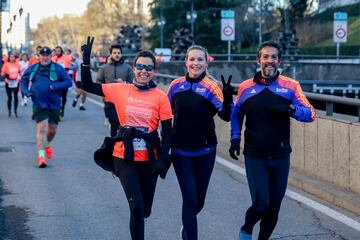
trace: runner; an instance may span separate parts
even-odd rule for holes
[[[53,156],[53,151],[51,143],[54,138],[57,131],[57,125],[60,120],[61,98],[61,90],[70,87],[72,83],[71,79],[62,66],[51,61],[51,49],[47,47],[43,47],[40,51],[39,63],[31,65],[23,75],[21,79],[21,87],[24,95],[31,98],[33,102],[33,115],[36,122],[37,132],[38,164],[40,168],[46,167],[47,163],[46,157],[50,160]],[[31,88],[28,87],[31,82]]]
[[[74,99],[73,100],[72,107],[75,107],[81,95],[81,102],[79,108],[79,110],[83,111],[86,110],[84,106],[85,100],[86,102],[87,92],[82,89],[81,84],[81,68],[82,60],[79,55],[78,53],[73,53],[72,56],[73,69],[75,76],[76,91],[76,95]]]
[[[37,46],[35,51],[35,55],[29,59],[29,66],[39,62],[40,51],[42,48],[42,46],[38,45],[40,46]]]
[[[164,179],[169,166],[169,158],[168,153],[170,148],[172,127],[171,128],[172,115],[169,101],[165,93],[158,89],[152,79],[155,68],[155,57],[151,52],[145,51],[139,52],[135,58],[133,70],[135,77],[133,84],[119,83],[100,84],[92,82],[90,70],[90,58],[93,41],[89,36],[87,42],[83,47],[82,83],[84,90],[100,96],[104,96],[106,101],[113,103],[119,118],[121,127],[116,137],[121,141],[115,143],[113,154],[114,173],[118,176],[125,192],[129,204],[130,212],[130,229],[132,240],[144,240],[144,218],[150,217],[157,179],[158,173]],[[162,138],[161,145],[157,131],[160,121],[162,129]]]
[[[14,98],[14,115],[17,119],[18,115],[17,113],[18,101],[19,84],[21,73],[21,68],[18,62],[16,62],[16,58],[14,54],[13,53],[9,53],[7,63],[6,61],[2,67],[1,74],[4,78],[6,91],[8,100],[7,99],[8,115],[9,119],[12,115],[11,107],[12,103],[12,98]]]
[[[29,66],[28,54],[27,53],[23,53],[22,55],[21,53],[21,60],[19,62],[21,70],[21,73],[24,73]],[[20,89],[21,95],[21,106],[27,106],[27,97],[25,96],[24,95],[22,91]]]
[[[68,73],[70,65],[71,65],[71,59],[68,55],[64,54],[64,52],[61,46],[56,46],[54,50],[55,56],[52,57],[51,60],[61,65],[67,72]],[[61,97],[62,101],[61,108],[60,116],[64,118],[65,104],[66,106],[68,88],[65,88],[61,90]]]
[[[202,209],[204,205],[207,190],[215,160],[217,140],[215,130],[214,116],[218,113],[221,118],[226,121],[230,121],[231,108],[233,103],[232,99],[232,95],[234,91],[230,84],[231,80],[231,76],[226,84],[222,76],[223,89],[207,74],[208,58],[208,54],[206,49],[197,45],[193,45],[187,51],[185,62],[187,72],[186,76],[173,80],[170,85],[168,93],[174,115],[174,137],[172,148],[173,164],[181,190],[183,200],[182,209],[182,225],[180,233],[183,240],[196,240],[198,235],[197,226],[197,215]]]
[[[231,119],[231,146],[229,150],[230,156],[237,161],[240,151],[241,130],[244,117],[246,116],[244,150],[246,173],[252,201],[252,206],[246,211],[245,224],[241,227],[239,236],[240,240],[251,240],[254,225],[260,220],[260,230],[258,239],[263,240],[269,239],[277,223],[281,203],[286,191],[290,162],[291,147],[290,142],[290,116],[301,122],[311,122],[315,120],[316,113],[314,108],[309,103],[302,91],[300,84],[294,80],[279,74],[278,70],[281,60],[281,54],[279,46],[272,42],[266,42],[261,45],[258,50],[257,63],[262,71],[256,73],[254,77],[243,82],[239,86],[237,100]]]

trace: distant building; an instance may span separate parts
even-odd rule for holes
[[[358,3],[360,3],[360,0],[319,0],[318,11],[318,13],[324,12],[326,10],[330,8],[334,8],[343,6],[350,5]]]

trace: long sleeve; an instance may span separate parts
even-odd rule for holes
[[[301,88],[300,84],[297,84],[295,91],[294,96],[292,103],[295,107],[295,112],[293,116],[296,120],[304,122],[311,122],[315,120],[316,116],[316,111],[305,96]]]
[[[232,97],[231,99],[226,99],[225,97],[223,104],[222,109],[219,113],[218,111],[218,116],[225,121],[228,122],[231,120],[231,115],[233,107]]]
[[[31,70],[33,66],[32,66],[28,68],[23,74],[20,80],[20,84],[22,93],[26,96],[29,96],[30,93],[29,88],[29,78],[32,70]]]
[[[244,112],[242,111],[242,107],[240,101],[238,100],[231,115],[231,140],[236,139],[241,139],[241,132],[244,116]]]
[[[56,68],[56,70],[61,81],[55,82],[51,85],[55,88],[53,89],[64,89],[68,88],[72,86],[72,81],[68,74],[67,73],[64,68],[60,67],[58,68]]]
[[[92,93],[99,96],[105,96],[103,91],[102,88],[102,84],[96,83],[95,84],[92,80],[90,69],[90,66],[84,66],[82,63],[81,68],[81,81],[83,89],[88,92]]]
[[[160,157],[164,157],[168,155],[172,142],[172,119],[168,119],[168,120],[161,121],[162,133],[162,144],[160,155]],[[165,157],[164,159],[166,159]]]

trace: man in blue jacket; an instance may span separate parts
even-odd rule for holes
[[[251,240],[254,225],[260,220],[259,240],[265,240],[269,239],[277,223],[281,203],[286,191],[290,162],[291,147],[290,142],[290,117],[303,122],[311,122],[315,120],[316,114],[315,110],[308,101],[303,93],[299,82],[279,74],[278,69],[281,61],[281,54],[279,46],[272,42],[266,42],[259,47],[257,59],[257,63],[261,69],[254,77],[243,82],[239,85],[237,99],[231,118],[231,146],[229,150],[230,156],[234,159],[238,159],[236,155],[240,155],[240,145],[241,131],[244,117],[246,116],[245,129],[244,154],[246,171],[252,202],[252,206],[247,210],[244,224],[240,230],[240,240]]]
[[[31,98],[33,102],[33,116],[37,124],[37,136],[38,158],[38,164],[39,168],[46,167],[47,163],[46,158],[51,159],[53,156],[53,152],[51,142],[54,138],[57,130],[57,126],[60,120],[61,100],[61,90],[71,87],[72,81],[64,68],[58,64],[51,61],[51,54],[52,50],[48,47],[44,47],[40,50],[39,63],[30,66],[23,75],[20,82],[22,91],[24,95]]]

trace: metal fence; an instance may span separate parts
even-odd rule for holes
[[[359,123],[360,121],[360,99],[329,95],[308,92],[304,92],[304,93],[308,99],[320,101],[326,103],[326,115],[329,116],[333,116],[334,112],[334,104],[340,104],[348,106],[353,106],[357,107],[357,115]],[[155,73],[155,77],[161,82],[165,84],[169,84],[172,80],[180,77],[181,76],[171,75],[167,74]],[[238,83],[232,83],[232,85],[236,90],[238,87]],[[312,80],[308,80],[306,81],[310,81]],[[220,82],[218,81],[218,83],[222,83]]]

